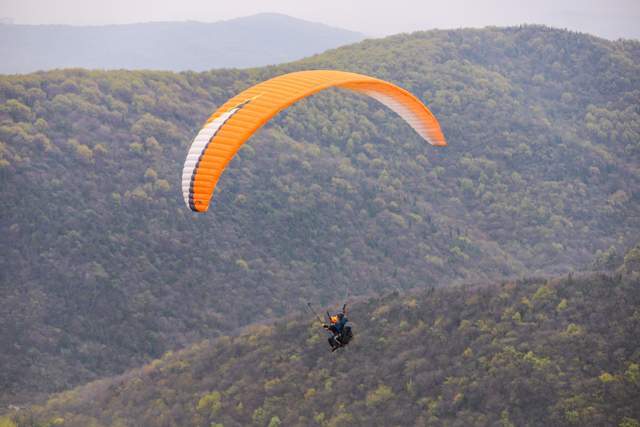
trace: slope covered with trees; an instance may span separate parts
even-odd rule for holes
[[[580,34],[539,27],[425,32],[367,41],[290,64],[249,70],[188,73],[68,70],[0,78],[0,343],[0,400],[11,403],[118,372],[197,340],[229,332],[252,322],[300,309],[307,299],[325,303],[340,298],[347,283],[353,295],[522,275],[561,273],[594,263],[605,267],[640,238],[640,110],[640,44],[629,41],[611,42]],[[285,72],[313,68],[334,68],[370,74],[396,83],[421,96],[439,118],[451,146],[441,150],[428,147],[403,121],[374,101],[336,90],[320,94],[285,111],[249,142],[223,175],[209,215],[190,214],[181,200],[179,178],[188,143],[205,118],[228,97],[259,81]]]
[[[107,426],[134,425],[157,426],[380,426],[405,425],[488,426],[569,426],[602,425],[631,427],[640,424],[640,261],[640,246],[626,256],[625,264],[616,275],[594,274],[565,276],[551,280],[533,279],[504,282],[495,286],[457,287],[399,295],[395,293],[353,305],[350,315],[356,332],[354,341],[338,353],[330,353],[319,325],[299,317],[251,328],[239,336],[206,341],[179,352],[166,354],[163,358],[120,377],[99,381],[52,397],[45,405],[21,412],[13,418],[17,426]]]

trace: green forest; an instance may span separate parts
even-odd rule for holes
[[[616,274],[570,274],[554,279],[535,278],[483,286],[458,286],[404,293],[394,293],[354,304],[350,314],[356,333],[354,341],[338,355],[329,352],[321,327],[305,318],[295,317],[249,328],[238,336],[224,336],[214,341],[204,341],[180,352],[170,352],[149,364],[114,379],[101,380],[51,397],[46,405],[35,407],[15,418],[15,426],[199,426],[423,426],[578,426],[593,425],[629,427],[640,425],[640,335],[640,246],[629,252]]]
[[[428,345],[405,350],[372,325],[358,339],[350,360],[360,369],[382,361],[397,369],[379,379],[344,375],[341,385],[362,398],[329,412],[332,368],[295,380],[317,391],[303,416],[301,401],[270,401],[261,382],[242,401],[230,387],[231,377],[216,377],[206,361],[193,380],[193,395],[171,398],[159,391],[148,411],[188,413],[195,425],[220,419],[226,425],[258,423],[306,424],[302,417],[327,425],[343,414],[365,423],[367,414],[385,414],[388,424],[399,423],[397,414],[382,409],[390,391],[415,420],[459,416],[482,425],[480,406],[500,408],[503,424],[523,425],[515,402],[486,402],[476,391],[492,384],[472,367],[516,370],[538,384],[510,385],[520,398],[552,384],[557,395],[540,395],[539,414],[551,423],[599,415],[604,423],[637,417],[621,399],[614,413],[604,409],[607,393],[638,393],[623,379],[638,355],[626,350],[616,357],[617,344],[586,328],[589,341],[564,330],[573,322],[607,329],[607,316],[616,315],[616,337],[631,339],[633,313],[614,309],[619,302],[632,310],[633,285],[599,276],[554,285],[553,307],[531,300],[547,278],[575,271],[611,271],[640,239],[640,42],[608,41],[583,34],[537,26],[420,32],[361,42],[292,63],[253,69],[192,72],[61,70],[0,77],[0,408],[43,400],[48,394],[123,372],[195,342],[233,334],[247,325],[302,311],[306,302],[338,303],[346,286],[354,297],[400,293],[389,300],[362,304],[353,315],[363,323],[385,304],[407,338],[420,336]],[[431,148],[399,118],[376,101],[334,89],[317,95],[282,112],[246,145],[221,178],[209,214],[197,215],[185,208],[180,192],[180,174],[189,143],[206,118],[228,98],[259,81],[290,71],[321,68],[353,71],[386,79],[418,95],[438,117],[450,146]],[[470,329],[460,331],[456,312],[443,313],[442,327],[433,325],[438,305],[461,308],[471,296],[457,286],[502,282],[505,301],[491,291],[478,292],[479,306],[470,305]],[[283,367],[320,361],[318,335],[294,324],[282,326],[286,348],[298,343],[299,360],[283,360]],[[260,330],[253,348],[249,337],[219,339],[221,351],[256,356],[272,332]],[[109,406],[113,424],[139,397]],[[417,292],[420,310],[402,311],[404,292]],[[281,373],[275,366],[259,377],[281,379],[306,372]],[[564,294],[584,304],[556,312]],[[515,310],[506,321],[495,310],[508,303]],[[460,337],[433,347],[428,343],[454,333]],[[564,374],[582,378],[570,393]],[[575,356],[552,354],[553,349],[574,348]],[[541,372],[524,357],[543,357]],[[458,357],[469,347],[473,355],[464,366]],[[208,351],[202,356],[225,361],[225,354]],[[617,379],[604,385],[598,377],[606,372]],[[419,291],[433,288],[438,299],[433,301]],[[171,356],[154,363],[168,366],[178,360]],[[439,366],[438,371],[422,375],[422,366]],[[196,410],[204,389],[213,394]],[[519,305],[525,295],[532,303],[526,310]],[[591,352],[597,343],[607,357]],[[232,415],[230,404],[245,406]],[[451,357],[461,366],[445,367]],[[377,346],[363,354],[365,342]],[[477,307],[493,307],[489,316]],[[476,334],[484,340],[475,351]],[[525,277],[544,278],[519,283]],[[492,326],[476,325],[483,318]]]

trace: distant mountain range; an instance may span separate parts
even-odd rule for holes
[[[36,25],[0,24],[0,74],[22,73],[59,68],[122,69],[155,69],[177,71],[191,70],[200,71],[215,68],[255,67],[291,61],[363,39],[363,34],[278,14],[259,14],[247,17],[212,23],[190,22],[164,22],[98,26]]]
[[[537,26],[420,32],[361,42],[283,65],[245,70],[214,70],[198,73],[66,70],[0,77],[0,427],[5,408],[142,365],[171,351],[261,321],[295,314],[309,301],[326,308],[346,294],[361,297],[401,290],[501,282],[511,277],[545,277],[618,266],[623,253],[640,241],[640,42],[622,40],[613,42],[582,34]],[[620,389],[622,382],[598,379],[605,372],[618,378],[640,360],[640,349],[621,327],[640,331],[637,291],[617,293],[618,285],[605,282],[594,295],[590,283],[569,292],[558,288],[553,299],[537,286],[504,300],[498,290],[488,310],[465,295],[444,306],[442,323],[432,312],[441,305],[432,302],[416,317],[394,316],[388,324],[369,319],[378,306],[350,316],[360,323],[355,344],[365,338],[389,351],[382,359],[375,347],[367,347],[371,360],[350,359],[355,371],[314,354],[289,352],[294,342],[308,350],[300,329],[279,328],[265,359],[246,359],[233,374],[247,376],[237,388],[215,376],[243,346],[217,346],[230,357],[191,364],[198,387],[178,393],[192,412],[204,393],[225,392],[221,414],[232,418],[224,426],[245,425],[269,425],[260,413],[278,415],[284,425],[315,425],[300,419],[301,409],[327,413],[326,427],[341,406],[337,397],[354,396],[360,407],[346,407],[355,418],[341,425],[498,425],[497,418],[482,418],[482,410],[497,416],[527,400],[527,412],[509,412],[513,425],[564,425],[556,420],[567,412],[576,425],[618,425],[622,416],[640,420],[633,412],[613,412],[623,404],[601,407],[590,400]],[[220,179],[209,213],[197,216],[183,206],[180,177],[190,142],[206,118],[233,95],[255,83],[288,72],[310,69],[340,69],[384,78],[416,94],[437,115],[450,146],[430,148],[398,115],[375,101],[334,89],[319,93],[283,111],[248,141]],[[163,424],[161,401],[172,409],[176,398],[163,392],[128,399],[132,411],[146,403],[150,421],[64,422],[64,426]],[[308,382],[268,370],[282,354],[284,372],[301,372],[299,363],[323,369],[326,362],[340,374],[329,371]],[[253,371],[241,371],[243,366],[268,367],[253,382],[260,392],[272,390],[263,383],[277,378],[287,394],[264,398],[247,385]],[[389,394],[383,384],[399,397],[398,416],[364,411]],[[530,352],[552,360],[542,379],[530,376]],[[443,421],[400,422],[403,411],[417,421],[430,407]],[[491,389],[493,369],[505,369],[504,383],[516,388]],[[449,340],[464,319],[470,322],[463,341]],[[364,367],[381,365],[389,376],[365,376]],[[579,355],[570,354],[574,341],[563,347],[557,341],[571,338],[581,346]],[[319,400],[300,401],[307,388],[316,388]],[[544,381],[537,389],[514,382],[522,378]],[[624,303],[627,318],[610,321]],[[241,402],[245,408],[236,422],[232,412]],[[324,341],[314,350],[330,356]],[[397,342],[395,333],[416,332]],[[577,315],[583,297],[593,298]],[[610,335],[592,335],[596,326]],[[573,415],[574,408],[594,423]],[[504,328],[512,322],[519,336]],[[502,356],[514,361],[500,367]],[[172,425],[189,425],[178,417]],[[463,357],[468,346],[474,357]]]

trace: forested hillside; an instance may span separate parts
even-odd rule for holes
[[[189,73],[67,70],[0,78],[0,367],[0,401],[6,404],[35,398],[36,393],[59,390],[132,367],[191,342],[229,332],[255,321],[302,309],[305,301],[330,302],[342,298],[346,284],[353,295],[503,278],[564,273],[577,268],[606,268],[640,238],[640,43],[628,41],[610,42],[590,36],[540,27],[425,32],[362,42],[298,62],[267,68]],[[336,90],[320,94],[287,109],[247,144],[222,177],[208,215],[191,214],[180,197],[180,175],[188,144],[207,116],[230,96],[259,81],[289,71],[315,68],[345,69],[387,79],[419,95],[438,117],[450,145],[442,150],[427,146],[400,118],[374,101]]]
[[[640,246],[626,256],[625,264],[617,274],[570,275],[550,280],[530,279],[477,287],[455,287],[400,295],[396,293],[353,305],[350,315],[356,335],[352,344],[336,353],[330,353],[321,328],[307,318],[295,317],[269,325],[254,327],[240,336],[202,342],[184,351],[173,353],[118,378],[99,381],[52,397],[45,405],[18,412],[14,418],[17,426],[135,426],[401,426],[410,425],[449,426],[578,426],[593,425],[631,427],[640,423]]]

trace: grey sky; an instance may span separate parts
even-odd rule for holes
[[[437,0],[264,0],[14,0],[0,0],[0,18],[11,18],[17,24],[66,24],[79,25],[116,24],[155,21],[176,21],[191,20],[211,22],[264,12],[275,12],[357,31],[373,36],[378,36],[436,28],[481,27],[489,25],[503,26],[530,23],[543,24],[585,32],[612,39],[621,37],[640,39],[640,0]]]

